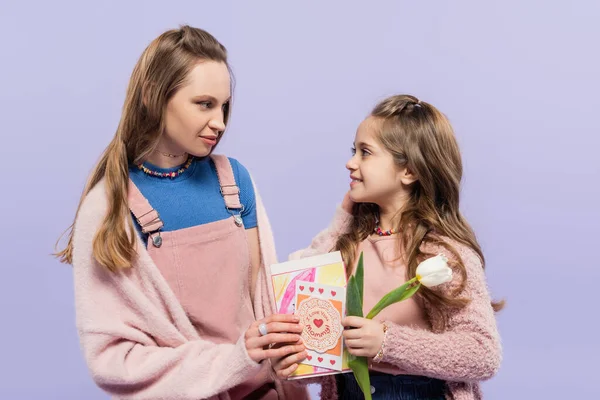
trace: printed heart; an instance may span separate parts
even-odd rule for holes
[[[299,286],[300,290],[303,291],[305,287],[303,286]]]
[[[332,296],[336,296],[337,292],[332,290],[331,292]]]
[[[323,288],[319,288],[319,293],[322,294],[324,290]]]
[[[330,364],[333,365],[335,365],[336,361],[334,360],[330,360]]]
[[[312,360],[312,356],[311,355],[307,355],[307,358],[310,362]]]
[[[311,293],[312,292],[314,291],[314,287],[310,287],[309,289]]]
[[[323,360],[323,358],[322,357],[318,357],[318,361],[321,363]]]
[[[314,319],[313,322],[316,327],[319,328],[323,325],[323,320],[321,319]]]

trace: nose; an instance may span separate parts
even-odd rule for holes
[[[356,161],[355,160],[355,156],[352,156],[347,162],[345,167],[350,171],[353,171],[357,169]]]
[[[219,110],[210,120],[208,126],[215,131],[220,132],[224,131],[225,129],[224,117],[223,112]]]

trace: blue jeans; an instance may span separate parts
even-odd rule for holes
[[[446,387],[445,382],[437,379],[419,376],[403,375],[394,376],[393,375],[371,372],[371,390],[373,400],[444,400]],[[355,379],[353,373],[336,374],[337,389],[340,400],[364,400],[364,396]]]

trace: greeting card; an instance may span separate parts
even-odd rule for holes
[[[289,379],[297,379],[319,375],[326,375],[350,371],[347,362],[348,354],[343,345],[341,320],[345,314],[345,303],[346,273],[340,251],[271,265],[272,284],[278,313],[296,314],[303,318],[305,329],[302,335],[306,345],[309,357],[302,363]]]

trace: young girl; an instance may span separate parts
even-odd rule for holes
[[[146,48],[133,71],[117,132],[96,166],[84,191],[67,247],[59,254],[63,261],[74,265],[77,328],[86,361],[95,381],[102,389],[119,399],[308,399],[307,391],[274,381],[267,358],[303,351],[298,341],[301,328],[291,316],[273,315],[264,266],[276,262],[274,244],[265,211],[248,172],[238,161],[212,154],[224,132],[230,112],[231,85],[226,50],[215,38],[203,30],[185,26],[161,35]],[[288,346],[272,346],[280,343],[296,343]]]
[[[352,157],[345,166],[350,172],[350,189],[330,228],[317,235],[309,248],[293,254],[290,258],[301,258],[340,249],[350,274],[355,270],[359,253],[364,253],[364,315],[368,313],[383,296],[414,276],[418,263],[439,253],[446,255],[454,272],[453,281],[432,289],[421,288],[416,296],[388,307],[373,320],[349,316],[343,320],[345,342],[351,355],[369,357],[373,399],[445,399],[464,400],[482,398],[479,382],[492,377],[498,369],[501,361],[501,347],[494,314],[502,305],[491,302],[486,285],[483,267],[484,257],[473,232],[459,210],[459,186],[462,175],[462,164],[459,149],[450,124],[446,117],[431,105],[409,95],[397,95],[382,101],[359,126],[355,139]],[[364,399],[352,373],[321,379],[321,399]],[[288,377],[307,354],[302,352],[271,361],[279,378]]]

